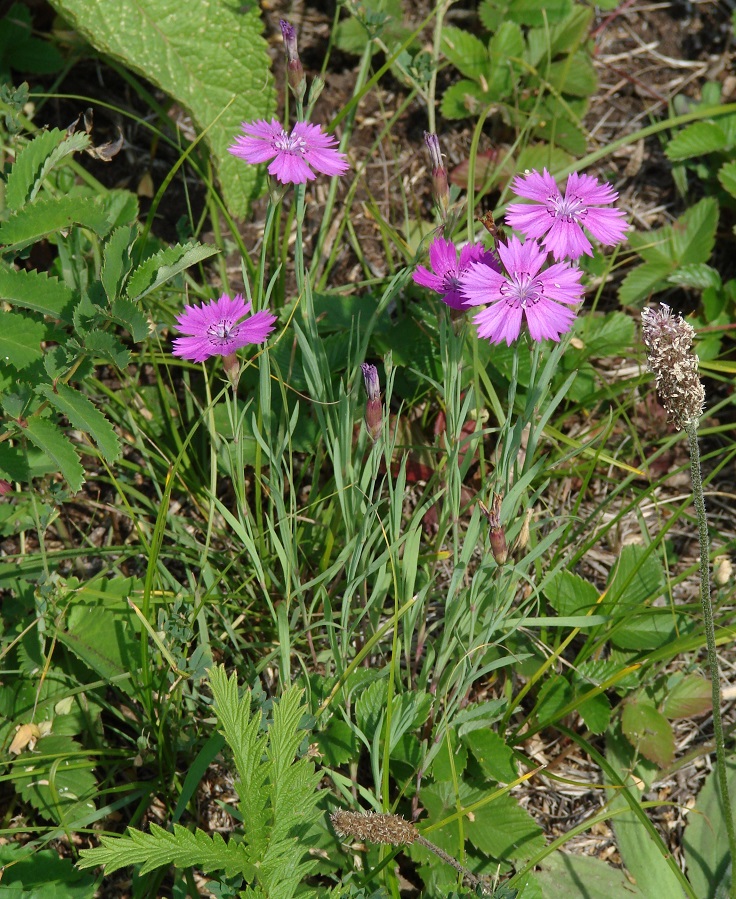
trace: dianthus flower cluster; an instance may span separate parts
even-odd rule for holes
[[[332,176],[343,175],[349,167],[345,155],[336,149],[337,140],[318,125],[299,119],[289,131],[276,118],[241,123],[243,134],[236,137],[228,152],[253,165],[269,162],[267,173],[283,185],[301,185],[316,178],[316,173]],[[239,293],[232,297],[224,293],[219,298],[199,306],[189,305],[176,320],[181,335],[174,340],[173,354],[193,362],[202,362],[215,354],[224,357],[226,372],[236,380],[238,368],[235,353],[246,345],[264,343],[273,330],[276,317],[267,309],[253,313],[251,306]],[[306,90],[306,80],[299,56],[295,29],[283,19],[280,23],[285,49],[289,84],[301,109],[301,103]]]
[[[581,255],[594,253],[587,233],[603,245],[612,246],[624,240],[627,227],[622,210],[609,206],[619,198],[614,190],[591,176],[574,173],[569,176],[564,197],[549,172],[545,168],[542,173],[532,171],[516,178],[512,186],[519,197],[529,199],[532,203],[513,203],[507,208],[506,223],[521,233],[523,237],[498,238],[493,252],[478,244],[467,244],[459,248],[451,241],[438,236],[429,246],[430,269],[419,265],[413,276],[414,281],[437,292],[449,307],[461,310],[485,306],[473,319],[479,335],[496,345],[504,341],[509,345],[518,338],[525,324],[533,340],[557,340],[572,327],[578,305],[583,299],[582,271],[575,263]]]

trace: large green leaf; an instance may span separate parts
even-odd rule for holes
[[[61,858],[56,851],[40,850],[36,846],[24,847],[19,843],[9,843],[0,847],[0,869],[3,873],[0,895],[1,899],[94,899],[97,885],[94,877],[80,873],[69,858]]]
[[[38,271],[0,267],[0,298],[14,306],[30,309],[67,322],[71,322],[71,309],[73,301],[73,292],[65,283]]]
[[[45,336],[46,330],[43,324],[35,321],[22,315],[9,312],[2,312],[2,329],[0,329],[0,359],[3,358],[19,371],[42,357],[41,342]]]
[[[74,196],[62,196],[50,199],[39,200],[20,209],[0,225],[0,245],[5,244],[8,250],[17,250],[46,236],[62,229],[68,229],[76,224],[91,230],[101,237],[109,231],[110,224],[102,204],[93,199]]]
[[[48,420],[35,416],[29,418],[23,431],[34,444],[45,453],[68,482],[72,493],[78,492],[84,481],[84,470],[79,460],[79,456],[69,440],[57,426]]]
[[[266,41],[261,37],[262,25],[258,4],[233,3],[228,0],[183,4],[178,0],[121,0],[105,4],[102,16],[98,4],[83,0],[52,0],[52,4],[96,49],[115,59],[157,85],[189,110],[198,128],[204,131],[217,167],[226,202],[235,215],[244,215],[263,183],[263,169],[245,163],[227,152],[244,120],[270,117],[275,112],[275,96]]]
[[[666,148],[666,154],[671,161],[678,161],[725,149],[728,142],[725,134],[720,126],[714,122],[701,121],[693,123],[677,134],[669,143]]]
[[[716,772],[712,771],[706,779],[698,795],[694,808],[690,810],[683,838],[688,877],[697,896],[707,897],[715,896],[718,888],[726,884],[726,891],[719,895],[727,895],[728,875],[727,870],[730,866],[730,857],[727,834],[722,812]],[[730,759],[727,764],[727,779],[732,805],[736,790],[736,759]]]
[[[568,899],[643,899],[644,895],[637,887],[632,884],[623,871],[598,859],[584,856],[578,856],[560,852],[555,852],[540,862],[540,871],[534,874],[534,879],[542,888],[542,894],[545,898],[563,896]],[[673,898],[678,894],[671,894]]]
[[[53,407],[65,415],[73,427],[91,435],[105,459],[110,463],[116,461],[121,451],[120,442],[110,422],[88,397],[64,384],[59,383],[54,387],[48,384],[40,385],[37,389]]]
[[[173,245],[161,250],[149,257],[136,269],[130,274],[126,287],[126,293],[130,299],[137,301],[189,267],[214,255],[218,252],[217,248],[200,244],[195,241],[190,243]]]

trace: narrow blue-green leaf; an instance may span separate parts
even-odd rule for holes
[[[104,458],[111,464],[120,456],[121,449],[119,440],[110,422],[88,397],[64,384],[57,384],[55,389],[47,383],[37,387],[37,392],[44,396],[57,410],[67,417],[73,427],[90,435],[97,445]]]
[[[71,315],[73,300],[73,292],[67,285],[55,278],[49,277],[46,273],[30,270],[7,268],[0,266],[0,298],[11,305],[33,310],[68,323],[71,322]]]
[[[78,492],[84,482],[84,470],[81,464],[77,453],[70,441],[59,428],[50,421],[34,416],[28,419],[26,426],[23,430],[30,440],[50,458],[64,477],[73,493]]]
[[[23,315],[9,312],[0,312],[2,327],[0,327],[0,358],[5,360],[19,370],[23,368],[42,357],[41,342],[45,337],[46,329],[43,324]]]
[[[130,299],[137,301],[183,271],[190,266],[209,258],[219,252],[217,248],[193,242],[182,245],[175,245],[160,251],[147,259],[130,275],[126,288],[126,293]]]
[[[265,183],[263,167],[248,165],[227,152],[244,121],[271,117],[275,111],[275,94],[267,45],[261,34],[263,28],[258,4],[213,0],[184,4],[179,0],[120,0],[104,4],[104,15],[100,14],[101,6],[86,0],[52,0],[52,6],[70,22],[96,49],[140,74],[173,97],[190,112],[198,130],[204,131],[218,169],[226,202],[235,215],[245,215],[251,201]]]
[[[67,229],[76,224],[89,229],[102,237],[109,229],[109,222],[102,207],[92,199],[70,196],[63,196],[51,199],[47,199],[30,204],[16,212],[0,225],[0,244],[11,250],[18,249],[62,229]]]

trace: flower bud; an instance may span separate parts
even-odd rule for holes
[[[446,218],[450,199],[447,171],[443,163],[439,140],[436,134],[431,132],[424,132],[424,139],[430,155],[432,166],[432,181],[433,197],[443,222]]]
[[[371,439],[374,443],[381,434],[383,421],[383,412],[380,394],[380,387],[376,365],[364,363],[361,366],[367,398],[365,417],[366,426]]]
[[[240,362],[235,352],[223,356],[223,367],[228,378],[231,382],[234,388],[237,388],[240,375]]]
[[[303,99],[306,89],[306,79],[298,51],[296,31],[290,23],[282,19],[280,23],[287,59],[287,73],[290,88],[299,101]]]
[[[489,510],[483,503],[479,501],[479,505],[482,512],[486,517],[489,524],[491,549],[494,559],[499,566],[504,564],[508,557],[508,550],[505,532],[500,520],[500,515],[502,498],[499,494],[494,493],[491,507]]]

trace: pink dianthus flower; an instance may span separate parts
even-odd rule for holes
[[[542,239],[543,246],[558,260],[566,257],[575,260],[583,254],[592,255],[592,245],[582,229],[584,228],[602,244],[610,246],[624,240],[627,228],[623,211],[616,208],[601,208],[602,205],[614,203],[618,198],[618,193],[592,176],[573,173],[569,175],[563,199],[555,180],[545,168],[542,174],[535,170],[515,178],[512,186],[518,195],[537,201],[533,204],[513,203],[507,207],[506,222],[529,238]]]
[[[195,362],[201,362],[214,355],[229,356],[246,345],[264,342],[273,329],[277,317],[265,309],[251,315],[251,302],[246,302],[240,293],[231,298],[224,293],[220,298],[198,306],[189,304],[177,319],[178,329],[185,335],[174,340],[173,354]]]
[[[522,325],[525,320],[532,339],[539,341],[546,339],[559,340],[559,336],[571,328],[576,312],[566,307],[582,301],[581,269],[566,263],[555,263],[545,270],[540,271],[547,260],[547,254],[536,241],[522,242],[513,235],[506,244],[498,242],[497,249],[506,272],[501,273],[481,263],[473,263],[461,278],[460,285],[467,306],[489,304],[487,308],[474,317],[479,337],[487,338],[493,345],[505,340],[508,346],[519,337]]]
[[[344,154],[333,148],[338,143],[335,137],[324,132],[320,126],[301,120],[288,133],[276,119],[272,118],[270,122],[263,120],[241,123],[244,135],[236,137],[234,144],[228,148],[228,152],[254,165],[271,160],[267,171],[283,184],[291,183],[298,184],[313,180],[316,172],[331,176],[344,174],[349,165]]]
[[[454,243],[441,237],[436,237],[429,246],[429,259],[432,271],[424,266],[418,266],[413,275],[414,282],[440,294],[443,301],[453,309],[464,310],[470,305],[460,289],[460,279],[472,263],[477,263],[479,267],[487,266],[499,272],[500,267],[493,253],[479,244],[466,244],[460,250],[458,259],[458,251]]]

